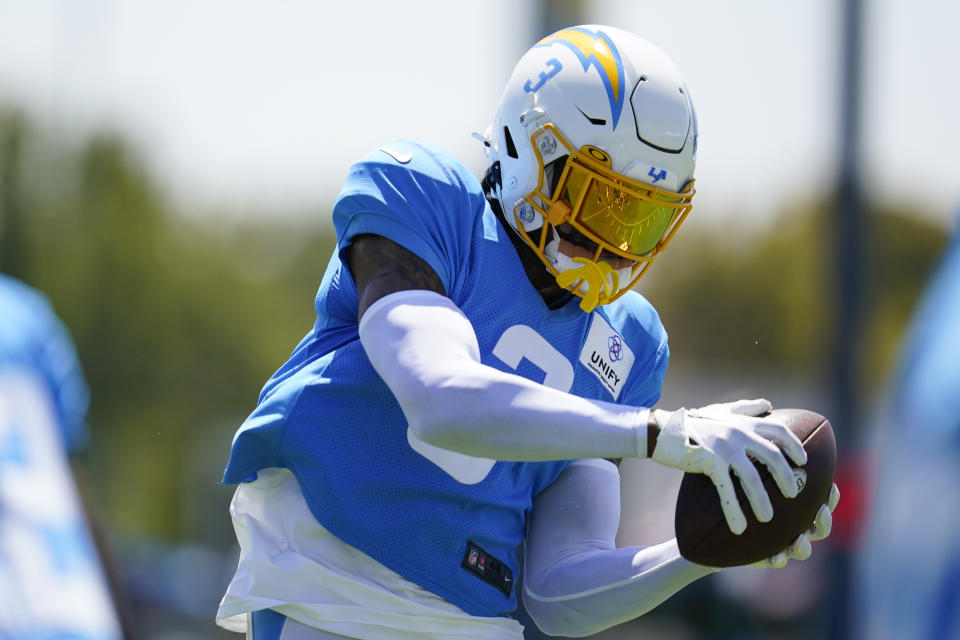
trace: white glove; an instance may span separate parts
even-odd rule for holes
[[[727,523],[733,533],[738,535],[745,530],[747,522],[736,496],[730,473],[737,475],[753,511],[760,522],[767,522],[773,517],[773,509],[758,472],[751,461],[751,457],[767,467],[785,497],[796,497],[798,490],[791,468],[778,446],[798,465],[805,464],[807,456],[799,439],[783,424],[755,417],[768,413],[772,407],[768,401],[760,399],[710,405],[700,409],[669,412],[658,410],[652,412],[660,430],[651,459],[661,464],[688,472],[707,474],[716,486]]]
[[[832,512],[839,502],[840,494],[837,485],[833,484],[826,504],[821,506],[810,529],[799,535],[789,547],[771,557],[749,565],[756,568],[783,568],[791,558],[801,561],[808,559],[812,552],[811,542],[826,538],[830,534],[832,527]]]

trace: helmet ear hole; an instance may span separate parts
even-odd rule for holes
[[[508,156],[515,159],[519,157],[512,137],[509,130],[507,126],[503,126],[506,145],[506,151]]]

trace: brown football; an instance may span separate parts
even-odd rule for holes
[[[811,526],[820,506],[827,501],[833,481],[836,461],[836,441],[831,424],[825,417],[815,412],[798,409],[779,409],[767,414],[786,424],[802,443],[807,454],[807,463],[800,467],[793,465],[795,478],[802,488],[796,498],[783,497],[773,478],[763,465],[755,462],[773,506],[774,516],[770,522],[760,523],[756,518],[738,480],[734,477],[735,491],[748,522],[745,532],[739,535],[733,534],[726,523],[718,495],[712,481],[704,474],[684,473],[675,508],[675,533],[682,557],[699,564],[718,567],[738,566],[755,562],[772,556],[788,547],[797,536]]]

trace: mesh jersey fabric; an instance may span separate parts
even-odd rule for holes
[[[591,369],[586,348],[593,331],[611,341],[610,358],[633,357],[629,373],[616,375],[617,402],[651,407],[659,398],[668,358],[666,334],[653,307],[636,292],[586,315],[574,302],[551,312],[527,279],[515,249],[487,203],[479,183],[457,160],[433,146],[397,140],[355,163],[333,208],[338,246],[327,267],[315,301],[317,321],[287,361],[265,385],[256,408],[236,433],[224,477],[226,483],[243,482],[265,467],[286,467],[296,476],[312,513],[329,531],[400,574],[474,615],[499,616],[516,608],[515,592],[506,593],[461,567],[469,540],[517,574],[516,550],[525,533],[525,518],[533,497],[552,482],[569,461],[531,463],[498,461],[480,482],[463,485],[410,446],[402,410],[370,364],[358,339],[356,287],[340,255],[357,234],[379,234],[397,243],[424,259],[441,278],[447,294],[475,326],[483,364],[541,382],[551,373],[535,365],[524,349],[550,349],[571,364],[574,375],[566,391],[586,398],[613,400],[610,382],[602,379],[610,363]],[[534,340],[513,344],[517,363],[513,367],[492,352],[516,326]],[[483,407],[464,407],[464,411],[480,411]]]

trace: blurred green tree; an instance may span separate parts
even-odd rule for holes
[[[23,277],[24,265],[22,241],[23,237],[23,221],[21,183],[21,159],[23,155],[23,140],[27,128],[24,119],[19,113],[6,109],[0,109],[0,271],[16,277]]]
[[[254,406],[260,387],[313,323],[312,299],[334,241],[322,222],[313,229],[274,223],[266,218],[239,226],[223,219],[198,221],[172,212],[124,141],[112,135],[96,135],[76,151],[34,139],[23,119],[4,119],[0,140],[18,142],[4,145],[1,220],[17,219],[16,236],[5,223],[2,248],[12,244],[18,251],[18,275],[46,292],[74,335],[92,391],[90,419],[94,442],[86,462],[114,529],[122,535],[145,535],[162,538],[202,535],[212,517],[228,530],[225,501],[216,515],[193,499],[204,486],[216,488],[234,428]]]
[[[658,309],[670,335],[671,350],[677,360],[794,371],[808,375],[822,374],[829,361],[833,296],[831,275],[832,261],[829,237],[835,226],[829,221],[830,209],[823,203],[811,203],[781,213],[761,235],[744,233],[734,218],[720,226],[687,224],[655,266],[656,274],[642,289]],[[865,384],[874,386],[885,380],[908,316],[948,237],[945,230],[917,212],[895,207],[874,208],[869,218],[867,288],[860,369],[865,375]]]

